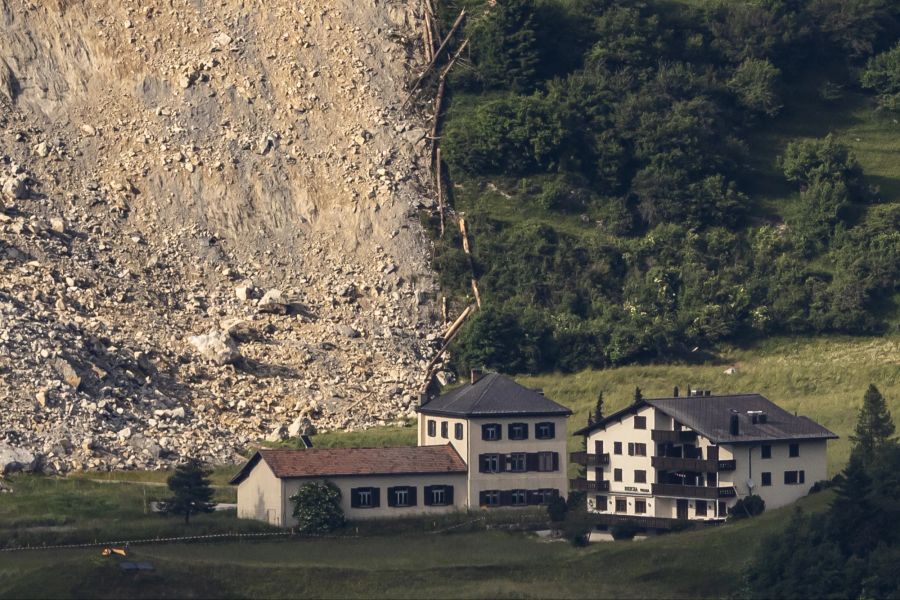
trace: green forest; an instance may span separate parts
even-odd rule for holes
[[[451,24],[462,7],[469,12],[459,39],[469,39],[466,57],[451,71],[440,139],[451,205],[466,217],[483,306],[456,337],[454,357],[459,369],[481,366],[514,373],[564,372],[644,361],[707,356],[720,342],[740,343],[768,335],[879,334],[897,329],[900,273],[900,171],[900,3],[889,0],[763,0],[742,2],[586,0],[457,0],[442,3],[442,22]],[[470,266],[454,226],[441,238],[434,215],[427,219],[436,239],[434,263],[444,290],[457,309],[471,303]],[[840,132],[856,126],[871,132],[872,145],[859,154]]]

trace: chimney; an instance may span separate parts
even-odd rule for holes
[[[676,385],[673,390],[673,397],[677,398],[678,396],[679,398],[679,387]]]
[[[429,395],[425,392],[424,392],[419,395],[419,405],[422,406],[426,405],[430,400],[430,399]]]
[[[480,369],[476,369],[472,368],[470,374],[471,372],[471,384],[474,385],[482,376],[482,370]]]
[[[739,414],[733,413],[730,418],[730,434],[734,436],[740,435]]]

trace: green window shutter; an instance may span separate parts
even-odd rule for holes
[[[500,491],[500,506],[508,506],[512,505],[512,491]]]
[[[552,423],[548,423],[549,427],[549,438],[547,439],[551,439],[555,438],[555,423],[550,422]]]
[[[387,503],[389,507],[394,507],[396,504],[395,495],[395,491],[399,488],[393,487],[387,487]]]
[[[539,457],[538,453],[527,453],[526,458],[526,471],[537,471],[539,467]]]
[[[435,486],[424,486],[423,491],[424,496],[423,503],[426,507],[432,505],[432,491]]]
[[[554,471],[558,471],[559,469],[559,453],[553,451],[552,456],[552,463],[553,467],[552,470]]]
[[[454,491],[454,486],[450,485],[444,486],[446,500],[448,505],[452,505],[454,503],[454,499],[453,495]]]
[[[372,507],[380,507],[380,488],[375,487],[371,488],[372,492]]]
[[[417,486],[410,486],[406,489],[408,489],[409,506],[417,506]]]
[[[483,491],[479,492],[479,505],[482,506],[486,506],[487,504],[487,492]]]

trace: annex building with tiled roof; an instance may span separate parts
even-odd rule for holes
[[[426,399],[418,409],[418,446],[389,448],[263,449],[256,452],[230,482],[238,487],[238,516],[285,526],[294,525],[292,497],[305,482],[327,480],[340,488],[344,513],[349,520],[435,514],[456,511],[542,505],[568,493],[566,438],[566,421],[571,411],[534,390],[523,387],[503,375],[473,373],[470,381],[436,398]]]
[[[574,433],[586,437],[586,451],[573,454],[572,459],[586,467],[586,476],[572,481],[572,488],[587,492],[587,509],[609,525],[625,520],[640,522],[650,528],[666,528],[666,521],[681,519],[720,521],[726,517],[739,499],[752,494],[761,496],[768,510],[788,504],[807,494],[813,483],[827,478],[826,444],[837,435],[807,417],[791,414],[760,394],[713,395],[709,392],[694,390],[689,395],[640,400]]]

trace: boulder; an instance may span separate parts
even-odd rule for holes
[[[315,429],[308,417],[301,416],[294,420],[288,427],[287,432],[289,437],[297,437],[301,435],[311,435],[315,433]]]
[[[15,448],[5,443],[0,442],[0,474],[6,474],[21,471],[30,471],[35,469],[39,461],[37,457],[32,453],[22,448]]]
[[[70,364],[65,359],[59,358],[53,363],[56,370],[62,378],[64,382],[76,390],[80,387],[81,382],[81,378]]]
[[[26,199],[28,196],[27,176],[23,174],[20,174],[0,180],[0,192],[11,199]]]
[[[218,331],[213,331],[206,334],[189,337],[189,341],[204,358],[218,365],[234,364],[241,359],[241,355],[234,340],[227,333]]]
[[[265,293],[258,303],[258,310],[263,313],[286,314],[289,312],[289,304],[282,299],[282,291],[277,289],[272,289]]]

